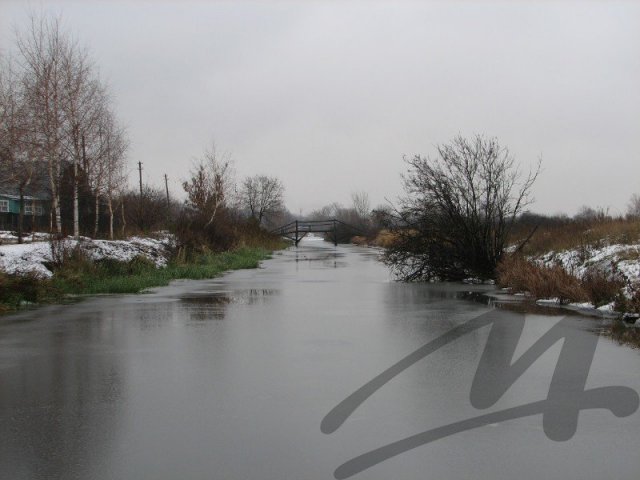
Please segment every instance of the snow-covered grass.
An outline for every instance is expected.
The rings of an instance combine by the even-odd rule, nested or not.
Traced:
[[[603,313],[612,313],[614,308],[625,311],[638,309],[637,300],[640,296],[640,244],[615,244],[607,245],[604,240],[595,245],[556,251],[552,251],[537,255],[533,255],[521,260],[506,259],[501,275],[501,284],[514,287],[518,290],[525,290],[541,304],[568,303],[574,309],[596,309]]]
[[[33,275],[40,278],[50,278],[54,275],[50,265],[55,262],[54,255],[61,250],[69,252],[77,248],[89,259],[95,261],[107,259],[122,262],[129,262],[139,256],[146,258],[152,262],[158,267],[166,266],[169,259],[170,249],[173,245],[174,240],[172,236],[167,234],[162,234],[154,238],[132,237],[126,240],[94,240],[87,238],[76,239],[68,238],[52,242],[44,241],[20,244],[0,245],[0,270],[8,274],[27,275]]]
[[[229,270],[258,267],[260,261],[269,257],[271,251],[256,247],[245,247],[226,252],[191,255],[188,262],[168,258],[174,240],[171,236],[163,235],[159,239],[134,237],[125,241],[81,240],[67,239],[59,241],[17,245],[0,246],[0,312],[14,309],[26,304],[61,301],[66,295],[109,293],[136,293],[151,287],[167,285],[173,279],[195,279],[212,278]]]
[[[640,244],[631,245],[615,244],[598,248],[592,247],[587,247],[583,249],[573,249],[557,252],[549,252],[531,259],[543,266],[559,265],[578,278],[584,278],[585,274],[594,268],[608,274],[620,274],[625,281],[640,281]]]
[[[18,243],[18,238],[17,233],[12,231],[0,231],[0,245],[5,244]],[[49,234],[41,232],[35,232],[23,235],[23,242],[27,243],[47,240],[49,238]]]

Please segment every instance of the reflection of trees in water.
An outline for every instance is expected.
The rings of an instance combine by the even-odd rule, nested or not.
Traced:
[[[38,325],[39,331],[18,331],[19,351],[14,366],[0,371],[0,469],[7,478],[90,478],[96,474],[92,469],[99,464],[113,442],[118,424],[118,404],[123,392],[123,370],[116,354],[110,347],[124,340],[116,338],[125,332],[107,314],[86,315],[60,324]],[[95,354],[96,349],[103,349],[103,354]],[[28,339],[24,349],[23,337]]]
[[[138,312],[137,318],[139,327],[143,331],[148,330],[152,330],[164,327],[171,318],[173,314],[171,310],[162,305],[156,306],[149,304],[145,304]]]
[[[345,256],[345,254],[341,252],[330,251],[326,253],[318,254],[315,252],[311,253],[303,249],[299,250],[296,250],[296,254],[293,259],[296,263],[305,262],[309,264],[310,268],[318,268],[322,269],[327,268],[342,268],[347,266],[347,262],[339,260]]]
[[[189,320],[198,321],[217,320],[221,320],[225,318],[226,310],[227,305],[233,300],[223,292],[217,294],[187,297],[181,298],[182,308],[187,315]]]
[[[613,339],[621,345],[626,345],[635,348],[640,348],[640,329],[636,326],[628,326],[621,321],[613,321],[611,325],[604,330],[603,335]]]
[[[229,304],[252,305],[264,302],[267,298],[277,294],[278,290],[268,289],[249,289],[230,292],[219,292],[186,297],[181,297],[182,307],[190,320],[200,321],[215,320],[224,320]]]

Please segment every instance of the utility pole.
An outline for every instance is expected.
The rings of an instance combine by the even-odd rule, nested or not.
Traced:
[[[139,160],[138,164],[139,174],[139,178],[140,198],[138,204],[138,212],[139,224],[140,230],[144,231],[144,222],[143,199],[142,175],[142,164]]]
[[[139,171],[139,181],[140,195],[141,199],[143,194],[142,179],[142,162],[139,161],[138,163]]]
[[[169,208],[169,177],[168,179],[166,172],[164,175],[164,189],[166,190],[167,194],[167,208]]]
[[[74,154],[73,170],[74,168],[73,183],[73,233],[74,237],[79,238],[79,210],[78,165],[78,159]],[[85,140],[85,136],[83,133],[81,137],[82,160],[85,167],[85,173],[87,172],[86,163],[87,165],[86,154]]]
[[[168,177],[166,173],[164,175],[166,194],[167,211],[167,215],[169,215],[170,204],[170,200],[168,186]]]

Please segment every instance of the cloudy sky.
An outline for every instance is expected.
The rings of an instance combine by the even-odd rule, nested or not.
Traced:
[[[401,194],[402,155],[433,154],[434,146],[460,134],[468,136],[478,133],[498,137],[525,169],[541,156],[544,169],[534,189],[534,211],[574,213],[583,204],[608,208],[615,214],[624,212],[631,193],[640,193],[640,2],[471,1],[401,2],[318,1],[314,2],[57,1],[19,2],[0,0],[0,50],[11,50],[14,29],[25,26],[28,6],[62,15],[64,25],[88,47],[111,91],[121,120],[127,125],[131,141],[129,156],[134,181],[133,163],[143,161],[145,181],[161,186],[163,173],[169,174],[171,190],[176,196],[193,160],[215,139],[218,149],[232,153],[238,177],[261,172],[280,177],[286,186],[286,203],[293,212],[308,211],[334,201],[349,205],[352,191],[367,191],[374,205]]]

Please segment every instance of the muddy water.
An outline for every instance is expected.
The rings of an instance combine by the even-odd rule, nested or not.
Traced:
[[[383,383],[332,433],[321,432],[321,422],[341,401],[399,360],[463,323],[495,310],[465,294],[471,288],[460,285],[407,285],[393,282],[373,251],[354,247],[334,247],[323,242],[303,241],[299,248],[281,252],[257,270],[239,271],[211,281],[182,281],[148,294],[93,298],[74,305],[48,307],[0,318],[0,479],[332,479],[337,468],[365,453],[425,431],[546,399],[563,344],[558,342],[538,357],[491,407],[479,410],[471,404],[470,392],[483,351],[490,364],[504,352],[500,342],[487,346],[490,326],[478,328],[442,346]],[[636,410],[617,417],[605,408],[581,410],[575,435],[565,441],[550,440],[540,414],[491,423],[448,435],[373,463],[353,475],[352,479],[640,479],[640,413]],[[585,388],[620,386],[640,392],[640,353],[600,336]],[[521,339],[505,337],[505,342],[517,341],[516,359],[564,316],[527,313]],[[602,321],[573,315],[564,320],[577,335],[596,335]],[[571,406],[575,392],[568,391],[559,402]]]

